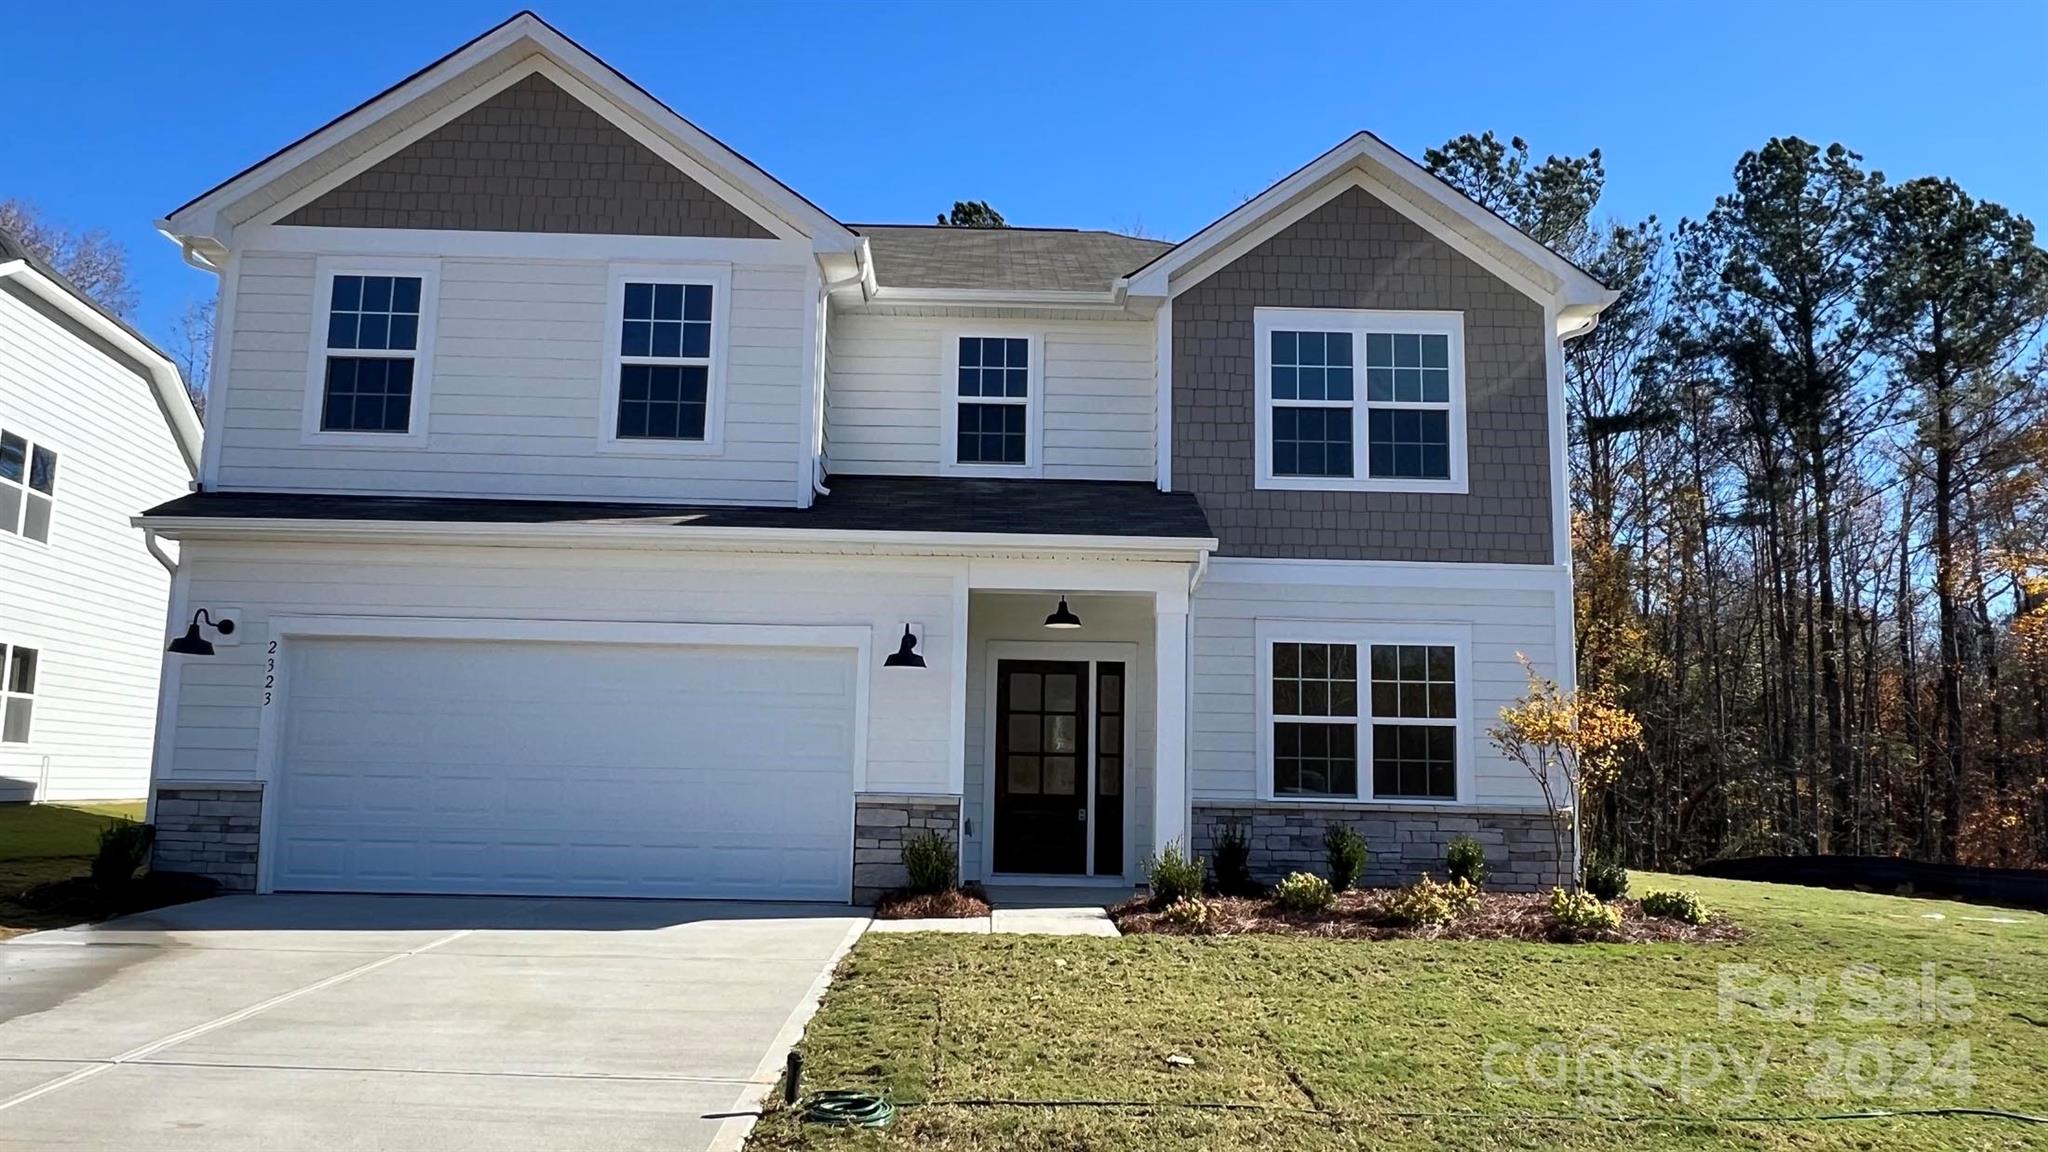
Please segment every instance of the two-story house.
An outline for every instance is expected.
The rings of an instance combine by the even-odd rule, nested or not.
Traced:
[[[1504,879],[1532,885],[1552,853],[1536,784],[1489,749],[1483,729],[1523,685],[1516,654],[1569,679],[1571,644],[1560,342],[1591,326],[1612,293],[1367,134],[1353,137],[1179,245],[1089,231],[848,225],[779,182],[532,15],[521,14],[170,214],[162,230],[221,273],[220,332],[200,489],[138,520],[183,547],[175,607],[237,625],[209,656],[180,656],[166,685],[154,797],[160,866],[208,870],[241,887],[301,890],[862,900],[897,880],[904,836],[934,828],[957,840],[965,878],[1130,887],[1148,854],[1172,841],[1203,851],[1226,823],[1254,829],[1254,865],[1268,875],[1319,858],[1328,822],[1361,828],[1383,878],[1436,866],[1448,838],[1469,832],[1491,846]]]
[[[188,491],[200,461],[200,424],[174,362],[13,237],[0,232],[0,803],[138,798],[148,790],[170,584],[170,553],[159,545],[154,556],[131,521],[136,510]]]

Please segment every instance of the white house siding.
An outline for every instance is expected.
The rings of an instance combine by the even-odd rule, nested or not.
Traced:
[[[243,545],[191,542],[186,549],[189,606],[231,609],[242,625],[235,646],[221,647],[213,658],[175,658],[175,725],[159,786],[259,780],[257,753],[269,621],[276,616],[355,616],[737,624],[855,625],[874,628],[865,791],[902,794],[952,793],[948,675],[880,667],[906,620],[924,623],[926,652],[934,669],[952,666],[957,638],[949,635],[956,571],[948,564],[752,554],[714,555],[628,550],[295,544]]]
[[[1541,791],[1523,767],[1498,755],[1484,736],[1504,706],[1524,693],[1527,682],[1517,654],[1526,655],[1543,675],[1559,676],[1561,608],[1570,609],[1564,573],[1552,568],[1506,569],[1468,565],[1414,566],[1218,560],[1192,599],[1190,782],[1194,802],[1253,801],[1259,793],[1258,730],[1254,636],[1259,621],[1386,622],[1394,624],[1462,624],[1471,626],[1469,750],[1473,757],[1472,808],[1541,809]],[[1318,571],[1331,573],[1328,583],[1311,583]],[[1283,572],[1287,583],[1258,577]],[[1373,574],[1369,583],[1355,578],[1361,570]],[[1360,764],[1361,784],[1369,779],[1369,768]]]
[[[128,524],[132,515],[185,492],[191,478],[150,386],[131,369],[11,294],[0,292],[0,426],[55,449],[59,455],[52,528],[48,545],[0,532],[0,641],[38,648],[41,658],[30,743],[0,745],[0,801],[28,799],[47,771],[46,800],[141,797],[147,784],[169,581],[164,568],[145,551],[141,532]]]
[[[346,446],[305,441],[303,430],[317,287],[316,256],[254,250],[238,257],[220,435],[218,487],[229,490],[318,491],[488,497],[794,504],[806,378],[807,272],[764,240],[762,263],[732,263],[722,448],[706,456],[600,451],[605,412],[600,398],[605,359],[609,265],[606,261],[449,257],[439,260],[439,301],[423,447]]]
[[[1125,866],[1130,875],[1152,850],[1153,785],[1155,760],[1154,605],[1150,596],[1069,596],[1070,606],[1084,623],[1080,629],[1052,632],[1042,625],[1050,606],[1048,595],[1038,594],[973,593],[969,603],[966,727],[962,811],[971,828],[961,839],[963,877],[987,878],[993,812],[989,787],[989,646],[991,642],[1063,643],[1120,643],[1136,645],[1136,658],[1127,670],[1125,699],[1131,725],[1125,736],[1127,773]]]
[[[894,309],[841,311],[832,317],[829,334],[825,448],[829,469],[842,474],[927,475],[937,473],[951,451],[942,442],[943,405],[955,399],[954,382],[942,379],[948,360],[945,340],[981,329],[990,334],[1034,334],[1040,339],[1043,477],[1058,479],[1150,480],[1154,477],[1156,325],[1140,319],[1024,319],[1013,313],[976,315],[960,308]]]

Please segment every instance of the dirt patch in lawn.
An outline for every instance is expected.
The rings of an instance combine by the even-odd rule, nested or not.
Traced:
[[[1512,940],[1562,942],[1721,942],[1742,939],[1743,929],[1717,914],[1702,926],[1645,915],[1635,899],[1613,902],[1622,917],[1618,929],[1579,932],[1561,928],[1551,916],[1549,894],[1488,892],[1481,894],[1477,908],[1447,924],[1417,925],[1402,922],[1389,911],[1394,889],[1364,889],[1340,893],[1333,908],[1320,913],[1292,911],[1269,897],[1206,897],[1209,913],[1203,924],[1154,906],[1143,896],[1109,908],[1110,917],[1124,934],[1215,935],[1270,935],[1370,939]]]
[[[938,893],[915,893],[900,891],[888,893],[877,901],[874,917],[881,920],[973,918],[990,915],[991,908],[985,893],[977,885]]]

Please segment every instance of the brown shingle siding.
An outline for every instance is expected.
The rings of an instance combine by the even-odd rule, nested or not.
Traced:
[[[1544,319],[1541,306],[1363,190],[1352,188],[1176,298],[1173,305],[1173,487],[1196,494],[1227,555],[1328,559],[1549,564],[1553,562]],[[1269,307],[1460,311],[1465,315],[1468,494],[1439,494],[1255,489],[1254,308]]]
[[[532,74],[280,221],[292,225],[771,239],[771,233],[541,75]]]

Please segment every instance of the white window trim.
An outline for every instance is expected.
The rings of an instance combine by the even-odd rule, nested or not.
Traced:
[[[1467,456],[1466,364],[1463,316],[1461,312],[1327,309],[1258,308],[1254,309],[1256,489],[1466,494],[1469,490]],[[1354,341],[1353,401],[1310,406],[1348,407],[1353,410],[1353,475],[1349,477],[1274,476],[1272,454],[1271,336],[1276,329],[1352,333]],[[1365,414],[1369,408],[1446,409],[1446,404],[1366,401],[1365,336],[1376,333],[1448,335],[1450,388],[1448,407],[1450,474],[1446,479],[1373,478],[1369,476],[1369,439]]]
[[[428,424],[438,310],[439,259],[377,258],[325,258],[317,260],[302,429],[302,444],[315,445],[421,449],[429,444]],[[383,433],[322,430],[321,423],[324,406],[328,333],[331,310],[333,279],[338,275],[393,276],[416,277],[421,280],[420,320],[415,348],[411,403],[406,433]],[[399,354],[373,350],[340,350],[337,354],[378,358],[398,358]]]
[[[17,692],[12,690],[11,683],[12,652],[16,649],[25,649],[36,653],[35,679],[38,689],[44,678],[45,669],[44,664],[45,649],[26,645],[0,642],[0,731],[4,731],[5,712],[8,702],[17,699],[30,700],[30,715],[28,739],[20,742],[0,741],[0,746],[17,751],[34,746],[39,717],[39,691]]]
[[[1462,624],[1422,624],[1392,621],[1360,621],[1264,620],[1255,621],[1256,776],[1258,800],[1308,806],[1474,806],[1474,722],[1472,701],[1471,626]],[[1351,644],[1358,647],[1358,793],[1357,797],[1276,795],[1274,784],[1274,718],[1272,703],[1272,648],[1277,643]],[[1377,797],[1372,794],[1370,683],[1370,648],[1374,645],[1400,644],[1446,646],[1454,648],[1456,712],[1455,737],[1457,795],[1453,798],[1427,797]]]
[[[722,453],[729,353],[729,320],[731,304],[731,265],[724,263],[611,264],[605,312],[603,371],[599,389],[599,451],[610,454],[665,457],[718,455]],[[706,391],[705,434],[703,440],[664,440],[617,437],[620,368],[627,362],[621,347],[625,290],[628,283],[638,283],[710,286],[714,291]],[[670,364],[695,364],[698,358],[632,357],[631,363]]]
[[[58,533],[58,511],[60,499],[54,492],[46,495],[30,487],[29,479],[32,474],[35,450],[41,448],[55,455],[59,466],[59,486],[63,486],[65,460],[69,459],[67,450],[48,440],[38,437],[0,420],[0,431],[12,432],[26,440],[23,477],[20,484],[0,477],[0,486],[20,492],[20,503],[14,523],[0,526],[0,539],[11,539],[24,546],[45,550],[51,547],[51,540],[39,540],[27,536],[24,531],[29,500],[33,498],[49,500],[51,506],[50,535],[54,539]]]
[[[1043,330],[996,323],[949,329],[943,332],[939,361],[942,366],[939,388],[941,398],[940,469],[942,475],[1036,477],[1043,473],[1042,429],[1044,406]],[[958,394],[959,347],[963,338],[1026,339],[1028,346],[1027,395],[1019,406],[1014,399],[963,397]],[[1007,403],[1026,408],[1026,451],[1024,464],[961,463],[958,459],[958,416],[961,403]]]

